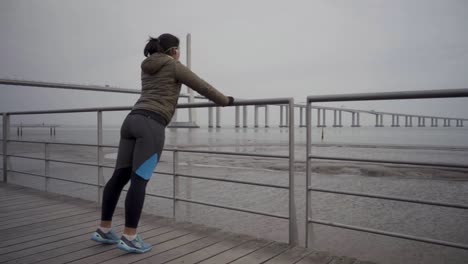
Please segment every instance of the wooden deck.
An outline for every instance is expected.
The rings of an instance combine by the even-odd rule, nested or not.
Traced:
[[[98,204],[60,195],[50,194],[27,188],[0,183],[0,263],[84,263],[88,264],[97,263],[185,263],[221,264],[226,263],[266,263],[270,264],[297,263],[358,264],[371,263],[345,257],[334,257],[322,252],[316,252],[297,247],[291,248],[286,244],[223,232],[215,229],[184,223],[175,223],[169,219],[148,215],[142,215],[139,232],[145,240],[153,245],[152,251],[144,254],[127,254],[111,245],[101,245],[90,240],[90,235],[95,229],[100,217],[100,212]],[[114,221],[117,231],[121,232],[124,222],[122,210],[117,210]]]

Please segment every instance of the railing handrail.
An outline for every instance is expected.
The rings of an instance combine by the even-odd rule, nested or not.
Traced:
[[[71,113],[99,112],[120,111],[127,111],[131,110],[134,106],[116,106],[114,107],[100,107],[84,108],[62,109],[50,110],[28,111],[6,112],[4,114],[11,115],[23,115],[46,114]],[[265,99],[241,100],[235,100],[232,106],[238,106],[261,105],[272,105],[288,103],[293,98],[267,98]],[[221,107],[223,107],[211,102],[207,102],[205,103],[188,103],[178,104],[177,109],[192,108]]]
[[[112,87],[108,86],[88,85],[71,84],[63,83],[46,82],[34,81],[23,80],[7,79],[0,79],[0,84],[3,85],[24,86],[46,88],[60,89],[73,90],[80,90],[102,92],[120,93],[133,94],[141,94],[141,90],[125,88]],[[187,98],[190,96],[182,93],[179,97]],[[207,99],[202,96],[196,96],[193,98],[202,99]]]
[[[377,100],[389,100],[412,99],[424,99],[445,98],[468,97],[468,88],[462,88],[460,89],[452,89],[430,90],[406,91],[387,92],[373,93],[357,93],[351,94],[332,95],[327,95],[307,96],[307,103],[316,102],[360,101]]]
[[[295,206],[294,162],[294,111],[289,111],[289,151],[288,155],[264,155],[256,153],[243,153],[182,149],[165,149],[173,152],[173,173],[172,173],[174,184],[173,197],[163,195],[147,194],[151,196],[169,199],[173,199],[173,215],[175,219],[175,202],[180,201],[226,209],[289,220],[289,243],[292,245],[297,245],[298,241]],[[45,179],[45,190],[48,190],[48,180],[53,179],[98,187],[98,201],[102,200],[102,192],[104,183],[103,168],[109,168],[110,166],[103,164],[103,112],[114,111],[127,111],[133,108],[129,106],[123,106],[121,107],[101,107],[74,109],[64,109],[40,111],[33,111],[11,112],[2,113],[4,119],[3,126],[4,131],[3,142],[3,158],[4,182],[7,182],[7,176],[8,172],[16,172],[28,175],[42,177]],[[44,158],[30,157],[12,154],[8,154],[7,142],[13,142],[9,138],[10,120],[10,116],[15,115],[23,115],[69,113],[83,113],[86,112],[92,112],[97,113],[97,122],[98,138],[96,146],[98,151],[96,164],[85,162],[80,162],[52,159],[49,156],[49,146],[53,144],[52,142],[33,142],[45,144]],[[263,157],[268,158],[285,158],[289,160],[289,175],[288,186],[284,186],[218,178],[211,178],[195,175],[178,174],[178,152],[196,152],[210,154],[233,155]],[[259,211],[227,206],[178,197],[176,183],[178,177],[183,177],[250,185],[263,187],[284,189],[288,190],[288,216],[273,214]],[[98,180],[97,184],[83,182],[67,179],[63,179],[49,176],[49,170],[50,162],[55,162],[97,167],[98,169]],[[45,161],[45,171],[44,175],[33,173],[17,171],[8,169],[8,157],[12,157],[41,160]],[[240,100],[236,100],[232,106],[265,105],[271,105],[286,104],[293,109],[294,102],[294,98],[270,98],[268,99]],[[176,108],[184,108],[221,107],[208,101],[207,103],[197,103],[179,104]],[[89,144],[78,144],[83,146]]]
[[[360,192],[349,192],[337,190],[316,188],[311,187],[310,181],[311,167],[311,159],[326,159],[344,161],[367,162],[418,165],[430,165],[424,163],[370,159],[361,159],[337,157],[324,157],[311,155],[312,151],[311,137],[312,127],[312,103],[325,102],[359,101],[382,100],[424,99],[468,97],[468,89],[449,89],[445,90],[434,90],[412,91],[348,94],[334,95],[307,96],[306,113],[306,125],[307,129],[306,136],[306,180],[305,189],[306,193],[305,230],[306,236],[305,241],[306,247],[308,247],[309,235],[309,224],[313,223],[341,228],[393,237],[439,245],[468,250],[468,244],[461,244],[415,236],[405,234],[395,233],[374,229],[348,225],[309,218],[310,212],[310,192],[325,192],[343,195],[359,196],[376,199],[383,199],[395,201],[446,207],[455,207],[464,210],[468,209],[467,205],[452,204],[405,198],[407,197],[388,196],[364,193]],[[467,167],[460,165],[435,163],[434,166],[457,167]]]

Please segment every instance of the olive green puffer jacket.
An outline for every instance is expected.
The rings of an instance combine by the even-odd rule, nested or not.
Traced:
[[[160,115],[169,123],[175,111],[182,84],[186,85],[220,106],[226,106],[229,102],[228,98],[205,81],[200,78],[189,69],[178,61],[165,54],[159,53],[154,53],[143,61],[141,65],[142,73],[141,72],[142,89],[141,96],[135,104],[133,110],[142,109],[155,112]]]

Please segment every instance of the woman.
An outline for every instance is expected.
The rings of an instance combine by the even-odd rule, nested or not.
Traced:
[[[144,49],[144,54],[147,58],[142,61],[141,68],[142,91],[140,97],[122,124],[118,155],[114,173],[105,186],[103,195],[101,223],[91,239],[100,243],[115,244],[124,251],[136,253],[143,253],[151,250],[151,245],[145,243],[137,233],[137,228],[144,202],[146,186],[161,156],[165,137],[165,128],[170,121],[175,111],[181,87],[184,84],[221,106],[227,106],[233,104],[234,98],[225,96],[205,81],[201,79],[178,61],[180,55],[178,38],[170,34],[163,34],[157,38],[150,38]],[[122,189],[129,181],[131,182],[125,201],[125,227],[120,239],[111,228],[112,218],[115,209]]]

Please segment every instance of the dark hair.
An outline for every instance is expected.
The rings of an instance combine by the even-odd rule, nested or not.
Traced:
[[[150,37],[150,38],[144,49],[144,55],[147,57],[153,54],[154,53],[168,53],[171,48],[175,47],[179,47],[179,43],[180,43],[179,39],[175,36],[171,34],[166,33],[161,35],[158,38],[154,38]]]

